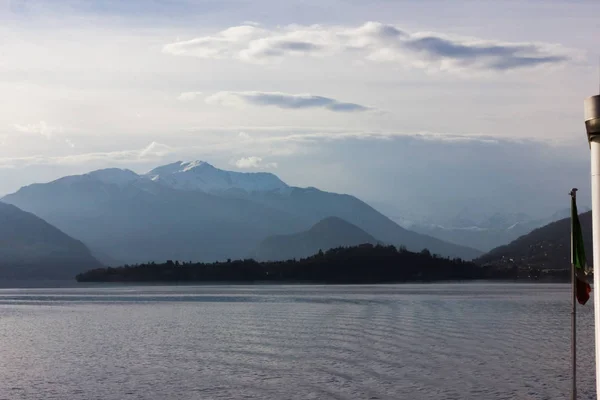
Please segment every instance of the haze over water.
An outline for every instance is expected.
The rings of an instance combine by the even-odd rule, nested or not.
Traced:
[[[481,284],[445,285],[326,286],[225,286],[135,287],[115,286],[88,288],[0,290],[0,399],[427,399],[566,399],[570,392],[570,302],[569,285]],[[579,399],[594,399],[593,326],[593,305],[578,307],[579,351]]]

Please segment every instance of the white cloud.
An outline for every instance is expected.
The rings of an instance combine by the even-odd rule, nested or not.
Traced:
[[[268,29],[249,25],[235,26],[212,35],[166,44],[162,52],[175,55],[212,59],[236,59],[241,61],[260,64],[277,62],[287,57],[298,56],[322,56],[346,54],[373,62],[391,62],[420,68],[459,71],[465,69],[493,71],[503,71],[559,64],[569,61],[573,56],[572,51],[559,46],[542,43],[505,42],[455,36],[426,32],[408,33],[396,26],[377,22],[369,22],[357,27],[327,26],[318,25],[306,26],[293,25],[284,28]]]
[[[230,164],[242,169],[277,169],[279,164],[265,159],[275,156],[280,157],[311,153],[326,143],[355,140],[374,141],[389,141],[401,139],[412,139],[420,141],[446,142],[449,146],[459,146],[470,143],[479,143],[489,145],[496,145],[504,143],[524,143],[528,140],[513,138],[503,138],[481,135],[465,135],[425,132],[410,133],[379,131],[350,131],[319,129],[309,129],[300,127],[244,127],[245,131],[251,131],[252,135],[234,130],[222,132],[228,139],[222,137],[211,142],[200,141],[176,147],[154,141],[140,149],[85,153],[62,156],[37,155],[33,156],[0,158],[0,168],[18,168],[33,165],[81,165],[92,164],[106,166],[118,164],[133,164],[151,162],[161,162],[171,157],[186,158],[219,157],[232,158]],[[240,140],[240,133],[248,136],[252,140]],[[558,146],[565,143],[552,143]],[[245,156],[249,153],[255,155]]]
[[[247,41],[255,38],[259,38],[268,32],[260,28],[249,25],[232,27],[218,33],[218,35],[201,37],[185,41],[179,41],[174,43],[168,44],[163,47],[163,52],[170,54],[192,56],[202,58],[209,58],[222,59],[233,58],[243,50]]]
[[[139,153],[139,158],[142,159],[154,157],[163,157],[171,153],[174,149],[169,146],[153,141],[146,147],[142,149]]]
[[[187,101],[192,101],[202,95],[202,92],[194,91],[190,92],[184,92],[180,94],[177,98],[178,100],[186,102]]]
[[[13,126],[18,132],[30,134],[36,134],[41,135],[49,139],[53,137],[55,133],[59,133],[63,132],[63,128],[59,126],[52,126],[48,125],[45,121],[41,121],[33,124],[24,125],[18,124],[13,124]]]
[[[326,97],[307,94],[292,94],[277,92],[266,92],[250,91],[240,92],[220,91],[204,99],[209,104],[217,104],[227,106],[240,106],[246,104],[257,106],[272,106],[284,109],[297,109],[320,108],[335,112],[357,112],[370,110],[370,108],[359,104],[353,103],[341,102],[335,99]]]
[[[238,168],[243,169],[256,169],[260,168],[265,169],[276,169],[279,165],[275,162],[263,163],[263,158],[256,156],[251,156],[247,157],[243,157],[230,163]]]
[[[128,164],[133,163],[146,162],[154,160],[159,160],[163,157],[171,153],[174,149],[166,145],[155,142],[153,142],[144,148],[136,150],[128,150],[108,152],[97,152],[63,156],[36,156],[5,158],[0,158],[0,168],[11,168],[24,167],[34,165],[81,165],[94,162],[98,162],[120,164],[124,163]]]
[[[239,168],[245,169],[252,168],[258,168],[260,167],[262,162],[262,158],[260,157],[255,156],[251,156],[249,157],[241,158],[236,161],[235,161],[234,165]]]

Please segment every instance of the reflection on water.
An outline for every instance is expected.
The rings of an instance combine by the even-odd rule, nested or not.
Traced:
[[[320,286],[231,286],[131,287],[120,286],[50,289],[0,289],[0,399],[375,399],[566,399],[570,389],[570,302],[568,285],[457,284],[453,285]],[[593,351],[593,309],[591,305],[579,307],[579,399],[595,399]]]

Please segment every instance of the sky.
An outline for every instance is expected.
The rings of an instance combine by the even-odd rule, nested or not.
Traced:
[[[140,173],[171,161],[200,159],[227,170],[273,172],[289,184],[352,194],[391,214],[440,222],[464,211],[478,215],[523,212],[541,218],[569,205],[568,191],[579,186],[581,204],[589,204],[589,154],[583,122],[583,99],[598,92],[600,1],[493,1],[289,0],[143,0],[0,0],[0,194],[8,194],[27,184],[108,167],[128,168]]]

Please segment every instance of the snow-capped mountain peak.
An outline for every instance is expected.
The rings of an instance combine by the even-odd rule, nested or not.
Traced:
[[[128,169],[109,168],[93,171],[87,174],[90,177],[103,183],[111,184],[115,184],[119,186],[124,186],[134,181],[138,180],[140,176],[134,172]]]
[[[209,164],[203,161],[197,160],[194,161],[188,162],[182,162],[181,165],[183,167],[182,171],[185,172],[192,170],[198,167],[205,166],[213,167]]]
[[[178,190],[188,190],[192,191],[196,190],[208,192],[221,192],[227,190],[234,189],[243,190],[249,192],[276,190],[289,187],[274,174],[261,172],[257,173],[246,173],[227,171],[219,169],[204,161],[197,160],[186,162],[180,161],[155,168],[143,176],[153,181]]]
[[[209,169],[217,169],[208,163],[200,160],[186,162],[184,161],[179,161],[161,166],[157,167],[145,174],[146,177],[150,177],[161,176],[163,177],[171,174],[187,172],[193,171],[204,168]]]

